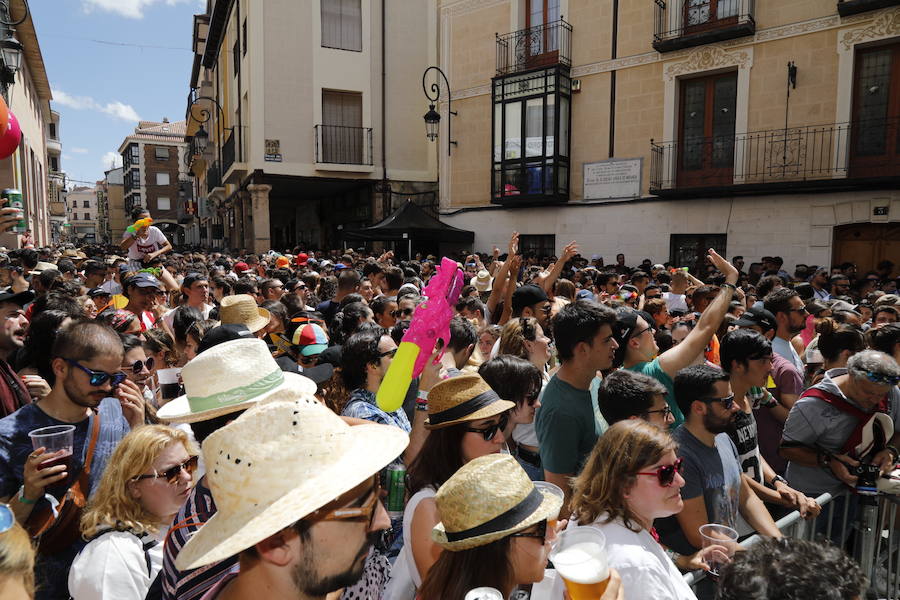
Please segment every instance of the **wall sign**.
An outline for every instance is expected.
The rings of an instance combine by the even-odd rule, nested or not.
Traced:
[[[280,140],[266,139],[265,142],[265,155],[264,160],[270,162],[282,162],[282,156],[280,152]]]
[[[584,163],[583,168],[583,195],[585,200],[604,199],[630,199],[640,197],[641,193],[642,172],[643,158],[635,158],[633,159],[612,159],[591,163]]]

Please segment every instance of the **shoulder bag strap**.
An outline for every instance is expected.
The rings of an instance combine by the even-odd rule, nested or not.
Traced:
[[[98,440],[100,428],[100,415],[98,411],[92,417],[92,430],[81,475],[86,478],[90,473],[91,464],[97,440]],[[84,482],[86,485],[87,481]]]

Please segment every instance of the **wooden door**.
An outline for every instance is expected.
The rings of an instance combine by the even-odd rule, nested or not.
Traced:
[[[558,27],[552,25],[560,19],[560,0],[526,0],[526,34],[522,41],[524,45],[526,68],[532,68],[557,64],[559,55],[559,36]]]
[[[867,271],[874,269],[881,260],[890,260],[895,263],[900,263],[900,223],[889,223],[877,224],[868,224],[854,224],[835,227],[834,232],[832,265],[838,265],[844,262],[851,262],[857,265],[858,273],[863,274]]]
[[[683,12],[684,33],[689,34],[736,24],[738,17],[738,0],[684,0]]]
[[[323,90],[322,103],[323,124],[321,134],[323,162],[346,164],[362,164],[364,149],[364,140],[362,124],[362,94],[354,92],[343,92]]]
[[[856,56],[854,76],[853,103],[853,115],[851,125],[850,177],[861,177],[895,176],[900,165],[900,77],[900,43],[858,51]]]
[[[677,185],[681,187],[691,187],[729,185],[733,183],[737,73],[728,73],[714,76],[681,81],[681,90]]]

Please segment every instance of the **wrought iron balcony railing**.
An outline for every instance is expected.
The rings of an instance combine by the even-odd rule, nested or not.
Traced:
[[[535,68],[557,65],[571,66],[572,47],[571,43],[572,26],[562,19],[553,22],[496,36],[496,65],[497,75],[504,75],[528,70]]]
[[[735,38],[754,34],[756,29],[754,14],[755,0],[654,0],[655,19],[653,47],[661,53]]]
[[[206,180],[207,188],[208,192],[218,187],[222,187],[221,174],[217,163],[213,163],[207,171]]]
[[[738,191],[751,191],[769,188],[791,188],[808,187],[812,184],[847,185],[861,180],[874,181],[896,180],[900,174],[900,118],[891,118],[753,132],[728,136],[693,138],[681,141],[651,142],[650,193],[662,195],[707,189]]]
[[[842,16],[848,16],[868,11],[894,6],[900,5],[900,0],[838,0],[837,5],[838,13]]]
[[[236,135],[232,131],[228,138],[223,145],[222,150],[222,172],[227,174],[229,170],[235,161],[235,141]]]
[[[353,165],[373,165],[372,128],[331,125],[315,125],[316,163],[323,163]]]

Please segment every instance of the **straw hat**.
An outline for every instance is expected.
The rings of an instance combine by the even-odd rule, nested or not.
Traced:
[[[315,402],[295,401],[275,401],[261,404],[208,437],[203,444],[204,459],[207,466],[206,478],[218,510],[193,536],[181,550],[175,562],[179,570],[189,570],[221,560],[249,548],[327,504],[372,476],[402,453],[409,441],[408,435],[399,428],[378,424],[349,426],[328,408]]]
[[[479,292],[489,292],[492,288],[493,279],[487,270],[482,269],[478,271],[477,275],[470,279],[470,284],[474,286]]]
[[[316,391],[315,383],[297,373],[283,372],[272,357],[265,342],[258,339],[239,339],[218,344],[201,353],[183,368],[181,374],[186,393],[162,406],[156,414],[163,421],[182,423],[198,422],[246,409],[257,402],[287,390],[296,396],[312,396]]]
[[[428,417],[425,422],[426,429],[440,429],[464,422],[476,421],[500,414],[515,407],[515,403],[501,399],[478,374],[465,374],[444,380],[435,385],[428,395]]]
[[[247,327],[251,332],[255,332],[269,324],[270,314],[268,310],[259,307],[251,295],[244,294],[225,296],[220,303],[220,321],[224,324],[241,324]]]
[[[446,550],[459,551],[485,545],[527,528],[558,514],[562,505],[562,499],[551,491],[537,489],[513,456],[505,454],[491,454],[474,459],[463,466],[437,490],[435,502],[442,519],[432,530],[432,539]]]

